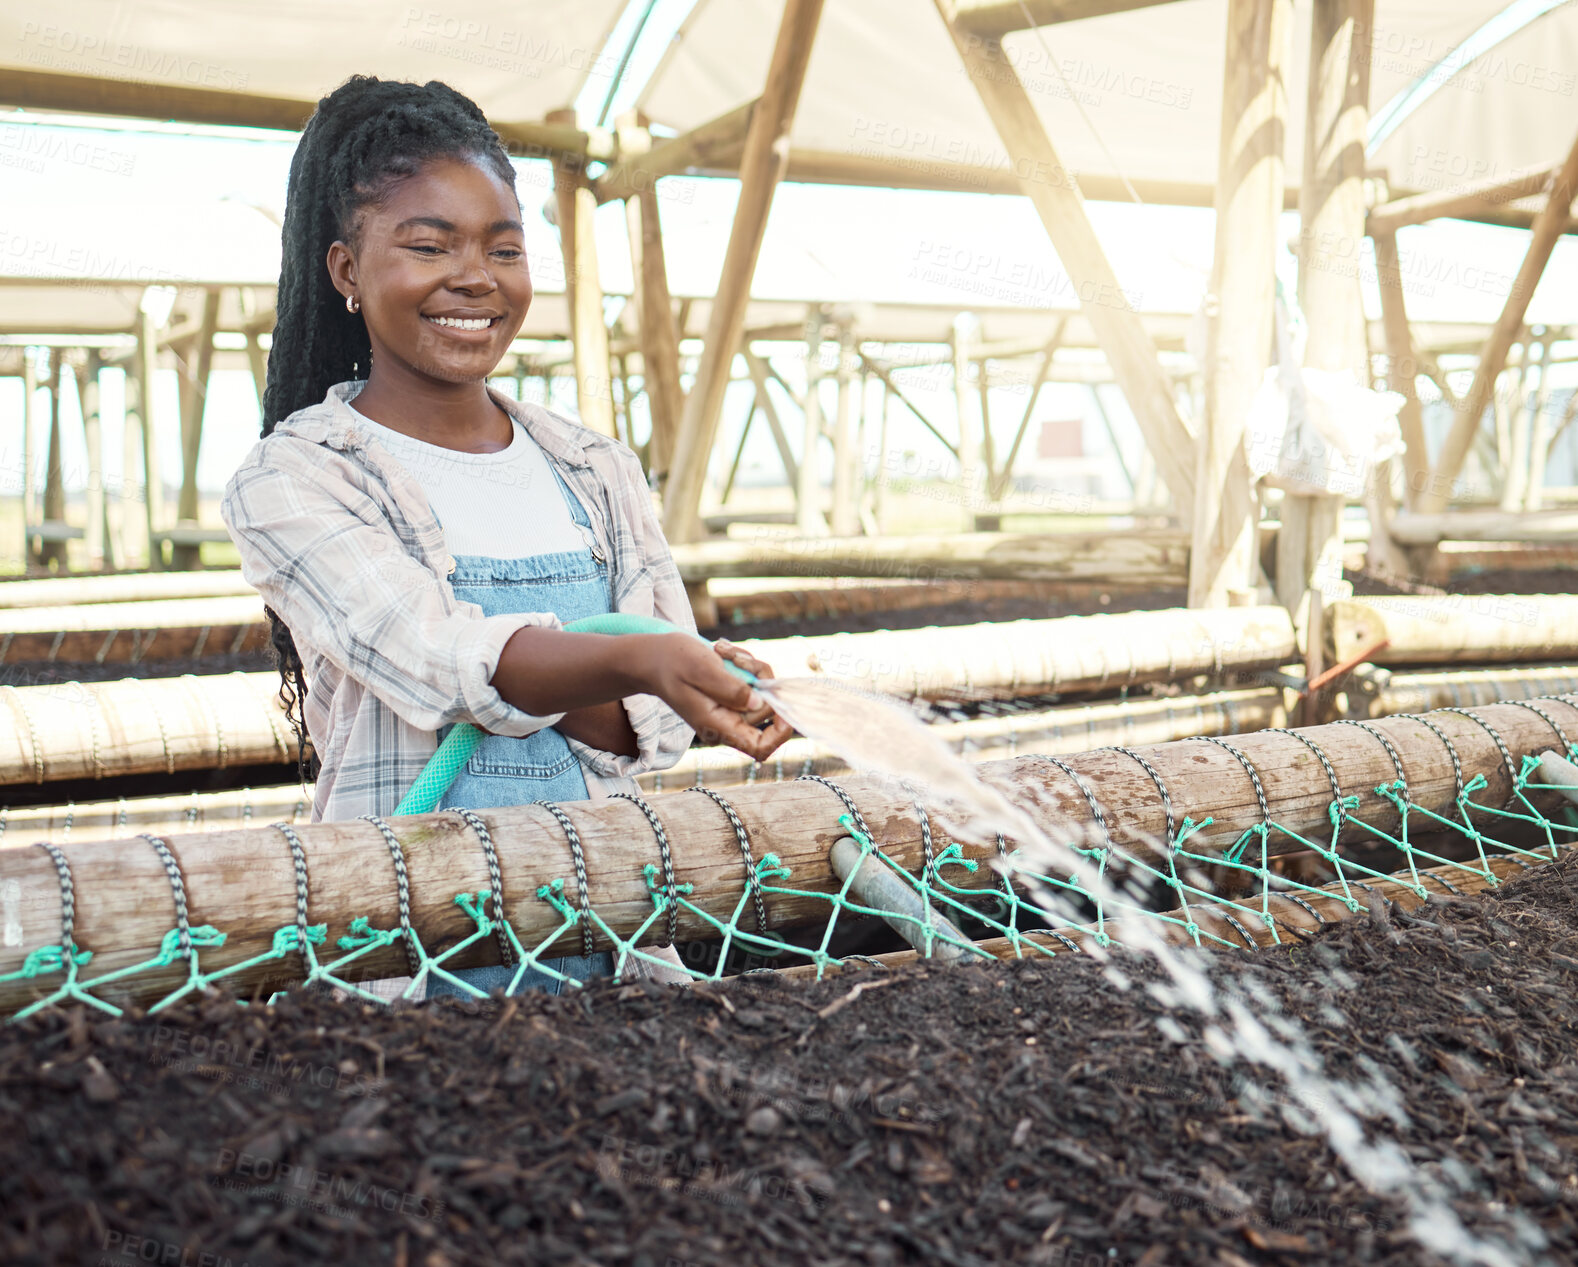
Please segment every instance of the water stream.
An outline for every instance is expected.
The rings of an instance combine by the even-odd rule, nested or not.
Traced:
[[[1287,1124],[1305,1134],[1321,1133],[1364,1188],[1401,1197],[1409,1207],[1409,1229],[1420,1245],[1454,1263],[1509,1267],[1540,1262],[1546,1240],[1535,1222],[1520,1214],[1511,1215],[1512,1238],[1485,1239],[1468,1231],[1450,1205],[1446,1186],[1414,1164],[1386,1126],[1407,1127],[1404,1097],[1377,1067],[1362,1084],[1328,1076],[1320,1057],[1296,1021],[1254,994],[1251,975],[1218,971],[1210,956],[1184,952],[1165,941],[1148,919],[1125,921],[1124,946],[1154,958],[1168,980],[1146,987],[1175,1016],[1192,1019],[1211,1055],[1223,1065],[1234,1062],[1266,1070],[1286,1086],[1286,1095],[1259,1092],[1265,1104],[1277,1104]],[[1093,846],[1092,824],[1042,817],[1053,824],[1050,832],[984,780],[929,729],[914,706],[824,677],[767,680],[757,686],[788,722],[859,770],[895,779],[959,840],[991,845],[999,831],[1043,871],[1076,877],[1087,893],[1114,906],[1125,902],[1106,875],[1077,849]],[[1047,911],[1077,923],[1081,920],[1067,896],[1042,886],[1037,901]],[[1483,1186],[1461,1160],[1444,1156],[1439,1166],[1463,1191]],[[1134,988],[1131,978],[1110,958],[1105,970],[1115,989]],[[1185,1027],[1169,1015],[1162,1031],[1173,1041],[1187,1040]],[[1167,853],[1166,842],[1147,841],[1161,856]]]

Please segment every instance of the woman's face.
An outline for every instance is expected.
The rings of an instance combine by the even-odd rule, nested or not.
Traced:
[[[375,365],[398,363],[422,376],[446,382],[481,381],[499,364],[524,321],[533,294],[527,262],[519,206],[512,189],[478,161],[439,158],[424,165],[417,174],[396,184],[382,202],[363,209],[357,249],[336,241],[327,256],[331,275],[342,294],[356,296],[370,336]]]

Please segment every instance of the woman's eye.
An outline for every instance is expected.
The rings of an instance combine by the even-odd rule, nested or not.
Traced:
[[[505,247],[496,249],[494,254],[504,259],[511,261],[519,260],[524,257],[524,252],[518,248],[512,247]]]
[[[432,245],[427,245],[415,245],[409,248],[413,251],[421,254],[430,255],[436,255],[442,253],[442,248]]]

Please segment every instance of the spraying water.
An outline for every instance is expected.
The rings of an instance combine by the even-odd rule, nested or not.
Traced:
[[[1322,1133],[1356,1178],[1371,1191],[1400,1196],[1410,1209],[1409,1230],[1423,1247],[1456,1263],[1506,1267],[1537,1261],[1545,1238],[1529,1220],[1518,1221],[1520,1245],[1486,1240],[1468,1232],[1450,1205],[1441,1184],[1424,1176],[1396,1141],[1366,1127],[1365,1122],[1407,1124],[1401,1096],[1377,1069],[1366,1084],[1345,1083],[1326,1074],[1317,1052],[1294,1020],[1267,1010],[1229,978],[1214,978],[1199,959],[1184,956],[1142,918],[1125,929],[1125,945],[1154,959],[1168,979],[1147,987],[1164,1007],[1198,1017],[1207,1049],[1222,1063],[1239,1061],[1269,1069],[1290,1088],[1281,1110],[1288,1125],[1304,1133]],[[1069,873],[1089,895],[1113,903],[1118,897],[1105,873],[1073,846],[1058,841],[940,740],[904,701],[845,685],[827,676],[759,681],[756,688],[803,735],[826,746],[854,768],[895,779],[920,798],[957,839],[988,845],[1000,832],[1045,869]],[[1066,896],[1039,886],[1043,907],[1073,923],[1080,922]],[[1088,825],[1059,821],[1054,828],[1064,840],[1091,843]],[[1117,989],[1131,988],[1129,977],[1109,961],[1106,974]],[[1161,855],[1168,851],[1164,842],[1146,842]],[[1314,1103],[1325,1107],[1313,1115],[1302,1109]]]

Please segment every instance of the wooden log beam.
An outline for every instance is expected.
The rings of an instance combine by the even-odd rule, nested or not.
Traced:
[[[730,577],[829,576],[938,580],[951,578],[1036,580],[1109,578],[1122,580],[1146,577],[1170,584],[1180,583],[1187,566],[1187,550],[1180,533],[1128,533],[1080,534],[967,533],[905,537],[770,537],[704,542],[674,547],[674,557],[684,580],[693,581]]]
[[[1386,665],[1556,661],[1578,658],[1578,595],[1469,595],[1447,594],[1382,596],[1340,601],[1330,606],[1326,620],[1332,663],[1340,662],[1386,639],[1389,644],[1365,658]]]
[[[0,729],[0,784],[33,783],[76,778],[103,778],[122,774],[198,770],[294,761],[294,746],[279,706],[277,673],[235,673],[158,681],[131,679],[115,682],[0,687],[0,714],[8,719]]]
[[[1434,470],[1431,484],[1419,501],[1420,510],[1439,511],[1447,505],[1451,485],[1460,472],[1513,342],[1522,330],[1529,303],[1539,283],[1556,242],[1569,225],[1573,200],[1578,190],[1578,137],[1550,182],[1544,204],[1534,221],[1526,254],[1499,317],[1482,347],[1472,383],[1448,434]]]
[[[1285,719],[1280,688],[1257,687],[1200,694],[1078,704],[953,723],[936,723],[933,731],[966,760],[977,762],[1009,758],[1029,750],[1056,755],[1083,751],[1108,743],[1131,745],[1169,742],[1195,735],[1228,735],[1282,724]],[[118,839],[143,831],[159,834],[237,829],[282,820],[292,824],[310,820],[311,791],[294,782],[271,787],[0,810],[0,848],[29,846],[37,840],[68,841]],[[765,763],[755,765],[730,748],[691,748],[676,767],[637,776],[644,792],[678,791],[699,783],[712,788],[791,781],[806,773],[841,775],[849,768],[843,760],[811,741],[796,738]]]
[[[191,574],[136,572],[90,577],[58,577],[0,582],[0,611],[9,609],[188,598],[248,595],[257,592],[243,580],[239,570],[216,570]]]
[[[774,193],[784,174],[789,136],[824,0],[786,0],[764,90],[750,119],[740,166],[740,193],[718,289],[711,308],[700,364],[686,403],[665,500],[665,530],[671,542],[692,541],[699,533],[699,506],[734,359],[740,345],[751,286]]]
[[[1448,189],[1418,194],[1394,200],[1369,209],[1365,225],[1372,237],[1381,234],[1394,235],[1398,229],[1427,222],[1439,218],[1473,218],[1507,202],[1537,196],[1546,188],[1559,168],[1553,164],[1508,176],[1498,176]]]
[[[1348,694],[1350,715],[1358,718],[1424,712],[1451,707],[1479,707],[1493,702],[1570,694],[1578,690],[1578,664],[1532,666],[1525,668],[1502,667],[1493,669],[1396,671],[1376,666],[1350,680]]]
[[[238,653],[268,647],[267,627],[262,598],[255,594],[232,597],[46,607],[0,609],[0,664],[36,662],[116,663]]]
[[[1408,545],[1435,545],[1443,541],[1571,544],[1578,536],[1578,510],[1558,510],[1535,512],[1469,511],[1437,512],[1401,512],[1394,518],[1391,534],[1395,540]]]
[[[84,442],[87,464],[85,547],[87,565],[90,569],[104,566],[109,531],[104,480],[100,375],[102,359],[98,351],[94,349],[87,352],[83,366],[78,372],[78,390],[84,429]],[[4,603],[4,595],[0,592],[0,604]]]
[[[1258,509],[1245,443],[1249,409],[1270,359],[1273,340],[1278,224],[1285,193],[1284,159],[1287,106],[1286,80],[1292,17],[1292,0],[1229,0],[1222,113],[1219,137],[1219,176],[1212,283],[1215,311],[1207,330],[1204,421],[1196,448],[1196,497],[1193,503],[1189,598],[1190,606],[1222,606],[1255,587],[1258,578],[1255,523]],[[1308,525],[1299,523],[1300,539]]]
[[[1180,415],[1154,342],[1122,289],[1089,220],[1078,180],[1063,164],[1012,60],[1004,53],[999,36],[983,36],[962,19],[959,0],[934,0],[968,75],[1007,150],[1016,160],[1014,165],[1021,192],[1031,200],[1080,298],[1081,305],[1181,513],[1192,514],[1197,478],[1194,461],[1194,439]]]
[[[1287,612],[1279,607],[1141,612],[871,633],[739,641],[784,678],[821,672],[865,688],[902,696],[930,697],[1087,692],[1116,689],[1129,684],[1275,667],[1295,658],[1294,632]]]
[[[143,311],[138,313],[137,333],[137,407],[140,425],[141,455],[144,477],[144,515],[148,564],[154,570],[163,570],[162,550],[154,536],[163,523],[163,489],[158,454],[155,402],[155,378],[157,370],[156,327],[150,313]],[[127,450],[131,449],[131,439],[127,436]],[[126,477],[131,475],[128,467]]]
[[[1332,783],[1359,800],[1350,817],[1385,832],[1399,829],[1398,809],[1373,789],[1394,783],[1400,761],[1414,807],[1443,815],[1456,813],[1459,773],[1439,735],[1417,720],[1397,718],[1370,723],[1390,744],[1353,725],[1321,726],[1300,732],[1327,758],[1324,765],[1297,735],[1270,731],[1238,737],[1233,745],[1258,775],[1253,781],[1238,756],[1204,740],[1138,749],[1149,767],[1111,749],[1066,760],[1097,798],[1114,846],[1150,856],[1167,838],[1167,815],[1151,771],[1165,784],[1174,819],[1211,820],[1191,841],[1195,850],[1224,849],[1263,820],[1262,795],[1279,827],[1325,839],[1331,834]],[[205,971],[235,966],[271,950],[277,932],[296,923],[297,871],[281,833],[265,828],[171,836],[167,846],[181,872],[190,922],[222,930],[226,943],[200,952]],[[95,952],[89,978],[153,959],[174,922],[170,877],[148,841],[77,842],[62,848],[73,877],[76,946]],[[844,808],[832,791],[812,781],[737,789],[729,798],[759,858],[770,850],[786,869],[795,893],[765,895],[766,922],[776,929],[827,918],[825,895],[837,887],[827,855],[845,830],[837,821]],[[570,852],[558,822],[540,805],[483,813],[501,868],[504,912],[525,946],[580,947],[580,932],[565,917],[579,902]],[[326,925],[329,947],[360,917],[376,930],[400,926],[391,849],[374,824],[359,821],[298,826],[309,879],[308,919]],[[642,867],[658,858],[650,827],[638,806],[612,799],[569,807],[585,852],[588,903],[608,929],[650,943],[666,936]],[[489,869],[475,838],[459,815],[441,813],[393,821],[409,883],[409,918],[425,946],[436,951],[476,931],[454,896],[489,889]],[[669,841],[675,884],[690,886],[687,901],[714,919],[727,920],[749,903],[738,841],[729,820],[709,798],[677,792],[654,800]],[[1515,784],[1500,746],[1518,763],[1556,745],[1552,723],[1520,706],[1490,705],[1473,717],[1442,711],[1431,719],[1452,745],[1463,771],[1486,777],[1476,803],[1497,807],[1510,798]],[[0,848],[0,888],[11,891],[13,936],[0,945],[0,977],[61,940],[61,880],[49,856],[41,849]],[[1094,821],[1083,790],[1064,770],[1036,756],[979,766],[980,773],[1057,839],[1083,842]],[[890,780],[853,775],[841,781],[892,860],[913,871],[925,864],[913,793]],[[112,1002],[148,1001],[185,982],[189,967],[179,959],[169,967],[130,975],[104,992]],[[264,961],[229,978],[238,990],[283,984],[300,975],[294,958]],[[403,971],[404,954],[389,945],[348,966],[355,976],[384,976]],[[47,978],[0,983],[0,1011],[13,1011],[52,984]],[[681,908],[676,927],[678,940],[710,936],[712,925]],[[479,941],[449,961],[455,966],[494,961],[497,946]],[[990,865],[949,876],[964,887],[987,887],[998,880]],[[1271,853],[1305,848],[1302,841],[1274,832],[1267,842]],[[965,859],[988,863],[996,848],[960,842]],[[1552,702],[1549,709],[1578,729],[1578,705]],[[934,849],[951,843],[933,818]],[[1371,839],[1350,821],[1342,839]],[[594,924],[594,947],[610,945]],[[537,894],[564,892],[558,906]]]

